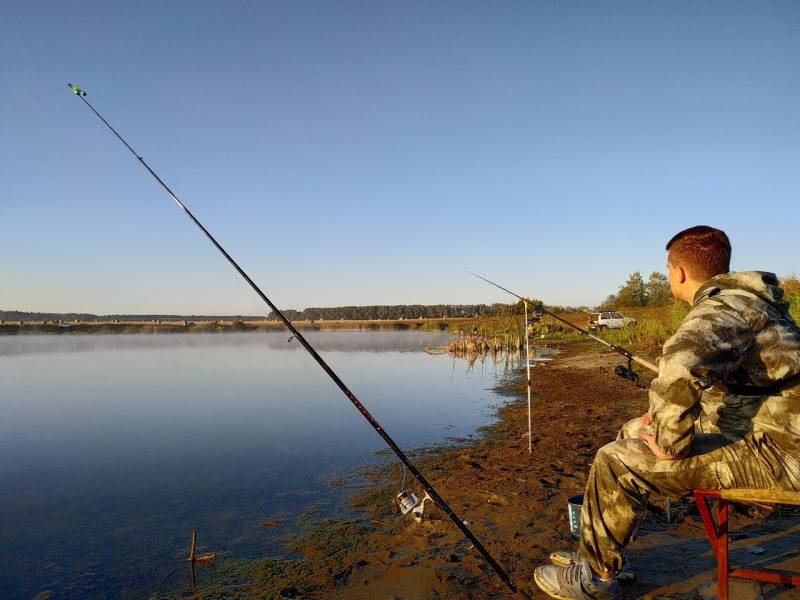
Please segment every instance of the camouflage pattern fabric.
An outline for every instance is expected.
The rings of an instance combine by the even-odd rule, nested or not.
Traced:
[[[641,417],[637,417],[625,423],[619,432],[616,440],[631,439],[635,439],[640,438],[642,433],[653,435],[654,431],[652,425],[643,425]],[[714,433],[720,433],[719,428],[705,415],[701,413],[694,425],[694,435]]]
[[[800,331],[789,315],[776,277],[771,273],[749,272],[715,276],[698,290],[692,308],[677,331],[664,345],[658,376],[650,386],[651,425],[645,428],[639,418],[627,423],[616,440],[600,449],[591,467],[582,510],[581,552],[595,572],[619,572],[624,562],[622,551],[634,536],[649,493],[678,497],[698,488],[750,488],[800,490]],[[657,446],[674,460],[658,460],[639,435],[642,431],[655,434]]]

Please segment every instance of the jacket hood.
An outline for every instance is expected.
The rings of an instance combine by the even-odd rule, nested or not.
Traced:
[[[775,273],[756,271],[741,272],[721,274],[713,277],[700,287],[695,296],[695,303],[704,296],[712,295],[724,290],[737,290],[747,292],[755,295],[767,302],[782,309],[788,308],[788,302],[783,299],[784,292],[779,286],[779,281]]]

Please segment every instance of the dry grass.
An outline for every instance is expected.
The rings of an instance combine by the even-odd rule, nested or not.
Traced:
[[[800,322],[800,277],[794,273],[782,279],[781,286],[784,290],[785,298],[790,302],[790,313],[796,322]]]

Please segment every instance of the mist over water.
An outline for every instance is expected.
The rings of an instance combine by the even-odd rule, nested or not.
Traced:
[[[0,340],[0,537],[5,559],[0,564],[0,598],[29,598],[47,589],[57,597],[140,597],[159,588],[181,585],[186,576],[185,558],[192,528],[197,529],[201,545],[232,557],[257,558],[281,551],[281,536],[291,535],[294,519],[313,505],[323,515],[341,513],[343,490],[330,486],[330,478],[353,474],[360,464],[386,459],[375,455],[385,444],[298,343],[283,332],[231,334],[6,336]],[[491,389],[500,373],[491,366],[469,370],[465,362],[423,353],[425,346],[447,343],[448,335],[416,332],[310,332],[307,337],[403,449],[434,443],[452,436],[468,436],[491,416],[490,406],[500,401]],[[287,526],[273,530],[260,527],[265,519],[286,519]]]

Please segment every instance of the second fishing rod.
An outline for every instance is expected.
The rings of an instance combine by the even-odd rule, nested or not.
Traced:
[[[543,307],[540,302],[536,302],[528,298],[521,296],[502,286],[482,276],[470,271],[466,271],[472,275],[500,289],[526,303],[529,303],[536,306],[541,313],[546,314],[565,325],[598,342],[604,345],[613,351],[627,358],[629,362],[628,368],[623,370],[617,369],[617,374],[629,379],[633,379],[634,372],[632,372],[631,363],[636,363],[655,373],[658,373],[658,366],[653,362],[645,358],[636,355],[624,348],[609,342],[574,324]],[[638,382],[638,375],[634,380]]]
[[[255,292],[276,315],[370,424],[391,449],[434,502],[470,541],[491,567],[494,572],[517,598],[530,598],[524,591],[520,590],[465,523],[438,493],[397,444],[302,334],[265,294],[222,246],[200,222],[188,208],[144,160],[93,106],[86,100],[86,91],[68,82],[68,86],[106,126],[138,161],[141,165],[158,183],[177,205],[242,277]]]

